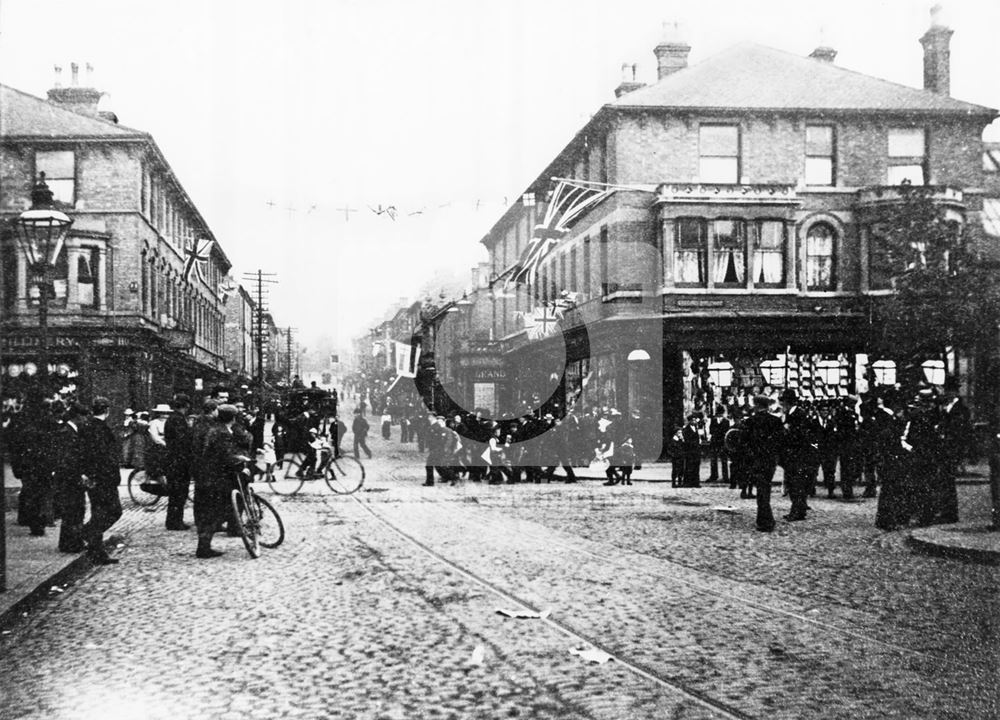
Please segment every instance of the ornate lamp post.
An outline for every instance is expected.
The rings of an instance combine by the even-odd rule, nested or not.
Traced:
[[[47,392],[48,355],[47,350],[47,306],[49,295],[49,271],[58,256],[72,221],[68,216],[54,208],[52,193],[44,181],[44,173],[41,173],[32,191],[32,207],[20,215],[13,223],[18,243],[25,255],[27,261],[29,277],[39,285],[40,344],[39,349],[40,379],[43,392]],[[7,568],[5,513],[0,511],[0,592],[7,590],[6,572]],[[5,498],[4,473],[0,471],[0,503]]]
[[[68,231],[73,221],[65,214],[55,209],[53,201],[53,194],[45,182],[45,174],[41,173],[31,193],[32,207],[20,215],[14,222],[17,241],[26,258],[29,281],[37,285],[39,292],[39,377],[42,391],[48,393],[48,304],[51,293],[50,274],[62,249]]]

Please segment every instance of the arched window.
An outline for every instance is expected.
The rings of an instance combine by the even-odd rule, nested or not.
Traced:
[[[832,226],[823,222],[817,222],[810,227],[806,237],[806,278],[807,290],[827,291],[836,289],[836,232]]]

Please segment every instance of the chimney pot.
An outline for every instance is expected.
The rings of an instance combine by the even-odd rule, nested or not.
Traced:
[[[62,66],[60,65],[54,65],[54,88],[60,88],[61,84]]]
[[[79,78],[79,65],[74,62],[71,65],[71,86],[78,86]]]
[[[636,74],[637,64],[623,63],[621,67],[622,73],[622,78],[620,83],[615,90],[615,96],[618,98],[639,88],[643,87],[644,84],[636,81]]]
[[[663,37],[659,44],[653,50],[658,62],[658,79],[661,80],[671,74],[687,67],[689,54],[691,47],[683,38],[684,33],[680,21],[663,22]]]

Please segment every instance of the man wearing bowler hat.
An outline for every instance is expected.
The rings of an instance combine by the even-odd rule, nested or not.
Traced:
[[[799,406],[797,394],[793,388],[786,388],[781,394],[779,399],[784,409],[786,437],[784,459],[785,481],[791,501],[790,513],[783,517],[789,521],[805,520],[808,508],[807,499],[810,483],[809,468],[816,458],[818,451],[818,446],[812,421],[803,408]]]
[[[746,484],[756,489],[757,508],[756,529],[763,532],[772,532],[775,524],[770,502],[771,483],[784,446],[785,432],[781,419],[770,412],[772,401],[767,395],[756,395],[753,400],[753,413],[741,422],[737,442],[738,448],[737,453],[742,472],[746,473]]]

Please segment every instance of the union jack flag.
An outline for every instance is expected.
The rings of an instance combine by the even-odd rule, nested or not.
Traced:
[[[196,239],[193,243],[185,247],[185,265],[183,271],[183,278],[185,282],[190,282],[193,271],[197,270],[199,279],[205,282],[205,266],[209,260],[210,254],[214,241],[203,239]]]
[[[569,231],[569,227],[579,216],[611,195],[616,189],[605,185],[558,178],[552,178],[557,183],[551,194],[542,222],[535,227],[533,235],[518,260],[507,272],[506,287],[513,283],[529,282],[534,275],[540,263]]]

